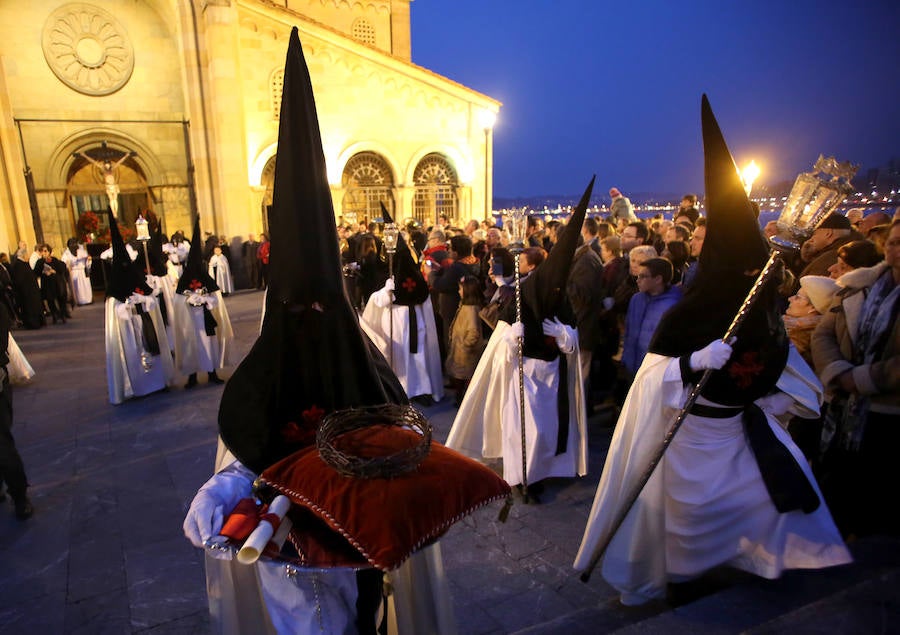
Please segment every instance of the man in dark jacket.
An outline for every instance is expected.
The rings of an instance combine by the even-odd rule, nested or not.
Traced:
[[[573,257],[572,267],[566,285],[567,297],[575,315],[579,344],[579,357],[585,388],[585,397],[590,402],[590,373],[594,350],[603,346],[604,334],[600,318],[603,307],[604,290],[603,285],[603,262],[592,246],[597,242],[595,233],[590,242],[586,242],[577,248]],[[581,232],[584,239],[589,221],[593,222],[592,229],[596,229],[596,221],[587,218]]]

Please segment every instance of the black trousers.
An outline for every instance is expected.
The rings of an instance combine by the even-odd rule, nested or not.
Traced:
[[[10,496],[15,500],[19,500],[26,495],[27,481],[23,463],[15,445],[11,430],[13,420],[12,411],[12,396],[8,377],[4,376],[0,398],[0,482],[5,482]]]

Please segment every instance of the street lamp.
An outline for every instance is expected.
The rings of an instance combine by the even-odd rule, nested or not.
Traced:
[[[489,183],[490,165],[490,134],[496,122],[496,112],[485,109],[480,111],[479,116],[479,121],[484,131],[485,137],[485,163],[484,186],[484,219],[487,220],[491,218],[491,208]]]
[[[758,177],[760,173],[760,169],[752,159],[751,162],[740,172],[741,179],[748,197],[749,197],[754,182]]]

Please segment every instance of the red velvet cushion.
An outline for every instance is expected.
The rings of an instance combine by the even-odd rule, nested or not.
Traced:
[[[390,479],[377,478],[367,479],[342,476],[323,461],[314,447],[301,450],[271,466],[262,473],[262,481],[291,498],[295,505],[291,515],[294,522],[293,540],[305,565],[315,567],[371,565],[383,570],[395,569],[417,549],[435,540],[453,524],[479,507],[508,495],[510,491],[509,485],[486,466],[432,441],[430,453],[415,471]],[[355,453],[382,456],[410,446],[421,438],[416,432],[390,426],[374,426],[342,435],[335,443],[342,451],[353,445]]]

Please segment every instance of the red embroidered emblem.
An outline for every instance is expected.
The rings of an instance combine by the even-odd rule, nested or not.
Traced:
[[[137,287],[134,289],[134,293],[140,295],[145,295],[145,293],[141,288]]]
[[[751,385],[755,377],[759,375],[765,368],[764,364],[758,360],[758,353],[755,351],[747,351],[742,353],[738,360],[731,362],[728,367],[728,373],[734,380],[738,387],[746,389]]]
[[[305,423],[310,424],[318,424],[323,418],[325,411],[313,404],[310,408],[302,412],[302,416]]]
[[[315,442],[316,428],[310,428],[302,427],[294,421],[290,421],[283,425],[281,429],[281,434],[284,441],[289,443],[296,444],[310,445]]]
[[[203,286],[201,282],[193,278],[189,284],[190,288],[195,291],[200,289]]]
[[[415,289],[416,285],[415,281],[411,277],[407,277],[401,286],[409,293],[410,293]]]

